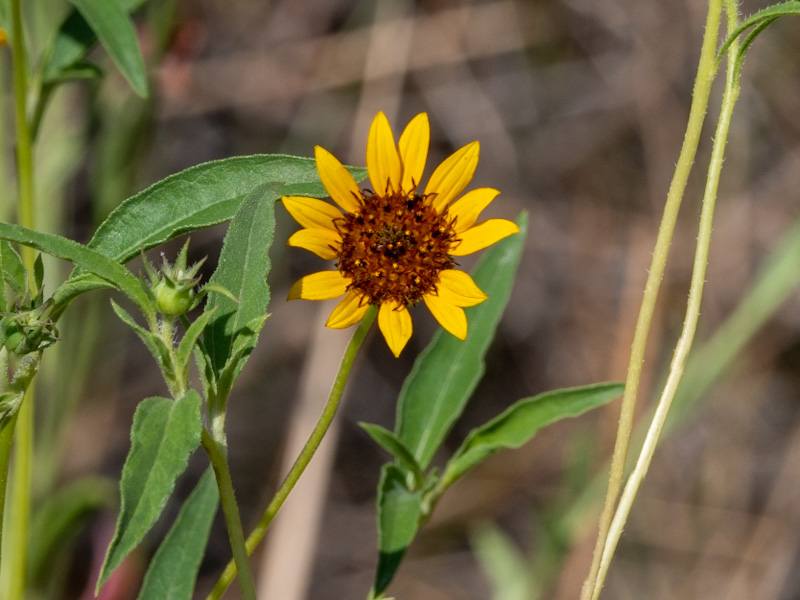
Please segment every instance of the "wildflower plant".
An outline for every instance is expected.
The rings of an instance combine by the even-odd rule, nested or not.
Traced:
[[[169,176],[124,201],[102,222],[87,245],[37,230],[33,153],[42,118],[54,90],[67,82],[102,76],[88,54],[98,41],[137,94],[147,95],[145,68],[130,14],[141,1],[76,0],[42,56],[27,57],[21,0],[12,0],[8,29],[13,61],[20,224],[0,223],[0,262],[5,288],[0,295],[0,533],[4,535],[0,598],[18,600],[25,596],[30,520],[34,385],[42,355],[59,342],[58,321],[80,295],[111,290],[114,313],[145,343],[164,379],[166,394],[141,400],[133,418],[130,448],[119,484],[119,517],[97,579],[98,591],[154,526],[192,454],[201,447],[210,466],[184,504],[150,564],[138,597],[146,600],[191,598],[215,513],[222,507],[233,557],[207,598],[219,598],[236,577],[245,600],[256,598],[249,558],[315,453],[333,420],[358,352],[375,320],[393,356],[401,355],[413,333],[411,311],[423,303],[442,327],[415,361],[398,395],[394,430],[363,423],[363,429],[391,458],[376,478],[378,544],[373,586],[363,594],[371,600],[383,598],[415,537],[449,488],[492,454],[522,446],[547,425],[606,404],[624,392],[623,413],[595,562],[584,589],[584,598],[597,598],[628,511],[649,463],[682,371],[697,321],[713,211],[727,130],[738,90],[744,54],[756,36],[781,15],[800,13],[798,1],[771,7],[740,23],[733,0],[712,0],[689,129],[660,232],[633,350],[627,384],[605,383],[556,390],[521,399],[465,436],[457,450],[437,468],[431,465],[486,370],[486,356],[511,293],[528,229],[528,217],[480,219],[483,210],[500,194],[494,187],[467,190],[478,164],[479,142],[466,144],[433,169],[423,189],[431,128],[424,112],[412,118],[396,143],[387,117],[379,111],[368,133],[365,168],[346,166],[318,145],[313,159],[282,155],[241,156],[202,164]],[[269,319],[271,258],[277,204],[302,226],[285,242],[334,263],[334,268],[305,275],[290,288],[288,299],[326,300],[341,298],[326,322],[330,328],[355,328],[322,412],[308,440],[252,532],[244,534],[228,463],[227,415],[236,382]],[[725,95],[709,173],[687,320],[662,400],[638,463],[617,506],[647,330],[674,223],[708,101],[710,83],[724,56],[728,57]],[[159,268],[143,260],[144,277],[127,266],[130,261],[180,235],[221,223],[230,223],[216,268],[205,283],[202,278],[203,256],[190,265],[188,241],[172,262],[164,254]],[[43,268],[40,252],[72,263],[74,271],[47,296]],[[470,274],[458,268],[457,258],[486,250]],[[728,17],[728,39],[716,47],[723,7]],[[16,445],[13,478],[7,483],[12,443]],[[189,376],[194,364],[199,375],[195,383]],[[2,527],[5,506],[11,514]]]

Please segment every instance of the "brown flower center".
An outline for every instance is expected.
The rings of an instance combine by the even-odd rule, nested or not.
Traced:
[[[342,239],[337,267],[342,274],[353,280],[347,289],[361,292],[369,304],[380,304],[391,299],[406,305],[417,303],[426,293],[435,292],[441,271],[455,267],[455,262],[447,253],[456,239],[453,224],[445,210],[439,214],[423,196],[398,192],[380,196],[364,189],[360,211],[346,214],[342,220],[337,220],[336,225]]]

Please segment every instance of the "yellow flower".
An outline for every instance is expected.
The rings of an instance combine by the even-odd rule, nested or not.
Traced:
[[[386,116],[380,111],[373,120],[367,142],[366,164],[373,190],[361,189],[351,175],[333,155],[319,146],[315,148],[316,165],[322,182],[338,208],[324,201],[306,197],[283,197],[284,206],[303,228],[289,238],[287,245],[304,248],[327,260],[335,260],[337,270],[313,273],[298,280],[291,288],[287,299],[324,300],[344,296],[327,321],[327,327],[346,328],[359,322],[370,305],[379,306],[378,324],[391,351],[398,357],[412,333],[412,321],[407,307],[423,300],[440,325],[462,341],[467,336],[467,320],[463,308],[478,304],[487,298],[467,273],[455,269],[455,257],[474,253],[520,230],[513,222],[503,219],[491,219],[475,224],[481,212],[500,192],[490,188],[474,189],[453,202],[470,182],[478,162],[479,143],[473,142],[456,151],[435,170],[422,194],[416,190],[426,164],[430,133],[428,118],[425,113],[418,114],[407,126],[396,145]]]

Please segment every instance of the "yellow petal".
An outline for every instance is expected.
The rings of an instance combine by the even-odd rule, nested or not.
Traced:
[[[467,332],[467,321],[465,313],[463,309],[452,304],[440,296],[430,294],[426,294],[423,299],[430,311],[437,321],[441,324],[443,328],[462,341],[466,338]]]
[[[456,151],[436,168],[425,189],[425,194],[435,194],[431,204],[440,212],[461,193],[471,180],[478,162],[479,152],[479,145],[477,141],[469,144]]]
[[[290,196],[286,196],[282,198],[284,206],[293,218],[302,226],[308,228],[322,228],[336,231],[333,221],[343,217],[342,212],[332,205],[324,201],[313,198]]]
[[[345,293],[351,280],[345,277],[337,271],[323,271],[304,276],[291,287],[287,299],[324,300],[339,297]]]
[[[292,247],[301,247],[314,253],[318,256],[326,260],[333,260],[337,258],[341,242],[341,238],[338,232],[325,229],[303,229],[296,232],[288,239],[286,245]]]
[[[499,191],[491,188],[481,188],[472,190],[460,198],[448,208],[448,213],[451,218],[455,217],[454,229],[458,233],[465,231],[474,225],[480,214],[493,200],[499,193]]]
[[[486,300],[488,296],[478,287],[470,276],[465,272],[453,269],[443,270],[439,275],[439,280],[437,284],[437,295],[446,301],[458,307],[468,307],[476,305]]]
[[[430,127],[427,113],[420,113],[408,124],[400,138],[398,144],[399,154],[402,166],[402,177],[401,186],[405,192],[414,191],[421,180],[425,167],[428,152],[430,136]]]
[[[355,180],[335,156],[320,146],[315,146],[316,165],[321,181],[333,200],[346,212],[356,212],[360,206],[361,192]]]
[[[450,249],[447,253],[453,256],[464,256],[485,248],[510,235],[519,232],[518,226],[512,222],[504,219],[491,219],[484,221],[457,236],[461,241]]]
[[[357,292],[351,290],[344,297],[334,310],[326,323],[326,326],[337,329],[343,329],[351,326],[360,321],[369,307],[367,302],[362,303],[363,295]]]
[[[366,162],[370,180],[376,194],[383,194],[388,189],[395,190],[399,189],[402,167],[393,136],[388,120],[383,112],[379,112],[373,120],[368,136],[367,145]]]
[[[383,303],[380,307],[378,318],[378,325],[390,349],[396,358],[399,356],[412,334],[412,320],[406,306],[394,301],[389,301]]]

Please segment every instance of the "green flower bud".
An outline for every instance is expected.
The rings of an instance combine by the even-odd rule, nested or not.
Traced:
[[[195,289],[200,280],[198,273],[206,258],[204,258],[190,267],[187,265],[188,239],[180,252],[174,264],[169,263],[162,254],[162,264],[160,272],[145,262],[145,266],[150,283],[150,288],[156,300],[157,309],[161,314],[172,317],[176,317],[184,314],[194,308],[200,302]]]
[[[30,310],[4,316],[0,321],[0,345],[4,346],[8,351],[21,356],[53,345],[58,340],[58,333],[54,323],[48,317],[50,304]]]
[[[179,316],[189,311],[193,306],[195,298],[195,292],[193,287],[185,287],[180,285],[176,285],[168,279],[164,278],[157,282],[152,289],[154,295],[156,299],[157,308],[160,313],[170,316]]]

